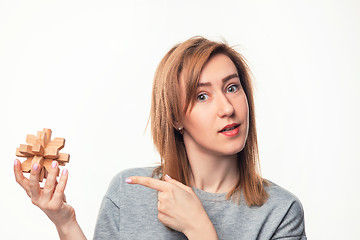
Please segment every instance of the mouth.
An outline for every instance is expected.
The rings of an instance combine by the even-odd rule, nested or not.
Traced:
[[[225,132],[229,132],[237,128],[240,124],[236,123],[231,124],[227,125],[223,128],[223,129],[219,131],[220,133]]]

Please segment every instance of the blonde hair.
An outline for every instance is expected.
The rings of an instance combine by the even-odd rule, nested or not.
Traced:
[[[187,158],[186,150],[182,136],[176,128],[176,123],[179,121],[181,112],[186,112],[190,106],[190,111],[196,98],[196,91],[200,77],[201,72],[204,66],[213,55],[220,53],[224,54],[232,60],[237,69],[241,84],[247,97],[249,110],[249,130],[247,139],[244,147],[242,151],[238,153],[238,164],[240,177],[237,184],[227,195],[227,199],[237,196],[239,198],[242,190],[245,197],[246,202],[249,206],[256,205],[261,205],[265,203],[268,197],[264,187],[267,183],[261,176],[260,172],[254,106],[253,94],[250,71],[243,57],[232,48],[225,43],[211,41],[202,37],[193,37],[182,43],[176,45],[168,51],[158,66],[154,77],[150,119],[151,117],[151,130],[154,143],[161,157],[161,163],[159,167],[155,169],[153,175],[157,175],[162,179],[166,174],[186,185],[190,184],[191,167]],[[180,95],[180,78],[185,79],[185,107],[181,110]]]

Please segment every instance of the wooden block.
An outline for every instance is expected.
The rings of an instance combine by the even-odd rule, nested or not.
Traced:
[[[69,161],[70,155],[66,153],[59,153],[59,155],[57,159],[55,159],[59,162],[68,163]]]
[[[24,172],[28,172],[26,173],[30,172],[32,164],[33,157],[31,157],[27,158],[24,162],[21,163],[22,171]]]
[[[50,172],[52,167],[51,166],[53,160],[51,159],[44,159],[44,168],[49,172]]]
[[[32,156],[36,155],[32,152],[32,147],[31,145],[21,144],[19,150],[20,153],[26,156]]]
[[[32,144],[36,143],[36,136],[34,135],[28,134],[26,138],[26,142],[30,145],[34,145]]]
[[[44,178],[46,179],[48,176],[48,172],[44,167]]]
[[[34,156],[32,160],[32,162],[31,166],[36,163],[42,168],[43,167],[44,157],[42,156]]]
[[[45,139],[46,145],[51,141],[52,130],[50,129],[49,129],[44,128],[43,131],[44,133],[45,131],[45,135],[46,141]]]
[[[44,178],[46,170],[45,168],[41,168],[41,171],[39,177],[39,182],[42,182]],[[47,176],[47,173],[46,174]]]
[[[58,158],[59,154],[59,149],[55,148],[51,148],[47,147],[46,149],[45,147],[44,156],[45,158],[54,159]]]
[[[53,160],[51,159],[45,159],[44,162],[44,168],[48,171],[46,172],[50,172],[52,168],[52,165],[51,167]],[[57,170],[57,176],[59,176],[59,172],[60,172],[59,168],[57,168],[58,172]]]
[[[20,148],[17,148],[16,151],[16,156],[21,157],[26,157],[24,154],[20,153]]]
[[[36,155],[44,155],[44,147],[39,143],[34,143],[32,147],[32,152]]]
[[[65,139],[63,138],[56,138],[54,139],[48,143],[47,147],[52,148],[58,148],[56,149],[60,150],[64,147],[65,143]]]
[[[48,177],[49,171],[53,171],[52,166],[51,167],[53,160],[58,161],[59,166],[63,166],[70,160],[70,155],[65,153],[59,153],[60,149],[64,148],[65,142],[65,138],[56,138],[51,140],[52,133],[51,129],[44,128],[43,131],[38,131],[36,136],[29,133],[26,138],[26,144],[22,144],[19,148],[16,149],[16,156],[21,157],[27,158],[21,165],[23,172],[30,172],[32,167],[35,163],[39,164],[40,170],[40,175],[39,182],[43,181],[43,179]],[[58,167],[57,176],[61,173]]]
[[[37,134],[37,142],[38,142],[45,148],[47,144],[46,141],[46,132],[42,131],[38,131]]]

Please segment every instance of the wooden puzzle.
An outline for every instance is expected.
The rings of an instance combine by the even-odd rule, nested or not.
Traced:
[[[55,138],[51,141],[52,130],[44,128],[43,131],[38,131],[37,136],[28,134],[26,138],[26,144],[21,144],[19,148],[16,149],[16,156],[20,157],[24,157],[27,159],[21,164],[22,172],[29,173],[33,164],[35,163],[39,164],[40,169],[41,169],[39,181],[42,182],[44,178],[47,178],[48,173],[51,168],[52,161],[56,160],[60,166],[64,166],[65,164],[69,162],[70,155],[65,153],[58,153],[64,147],[65,143],[65,138]],[[58,173],[59,177],[59,170]]]

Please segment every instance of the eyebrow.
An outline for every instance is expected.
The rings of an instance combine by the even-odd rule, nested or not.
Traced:
[[[231,79],[235,78],[239,78],[238,74],[236,73],[229,75],[223,78],[222,81],[224,83],[230,80]],[[198,83],[198,87],[209,86],[213,85],[209,82],[204,82],[202,83]]]

